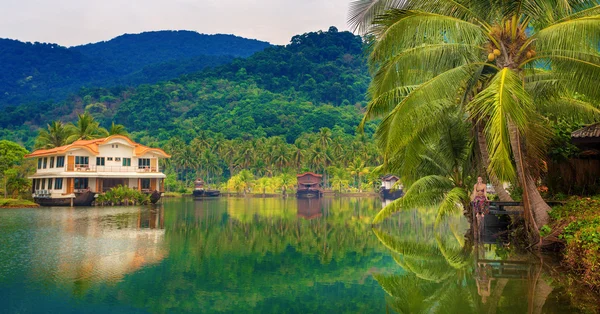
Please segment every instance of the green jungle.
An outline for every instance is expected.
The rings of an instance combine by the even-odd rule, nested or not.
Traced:
[[[219,190],[240,194],[284,194],[293,189],[296,173],[310,171],[324,174],[324,188],[339,192],[376,192],[382,174],[398,174],[405,188],[405,195],[383,209],[372,221],[377,225],[396,212],[416,208],[436,208],[436,225],[452,214],[471,211],[471,193],[478,176],[485,177],[495,189],[497,200],[523,202],[524,220],[515,223],[514,233],[530,247],[559,246],[573,270],[584,275],[587,285],[598,290],[600,215],[596,194],[600,193],[600,179],[568,180],[559,171],[574,160],[589,158],[572,141],[572,132],[600,120],[599,91],[595,83],[600,76],[598,5],[595,1],[567,1],[558,7],[554,1],[536,1],[528,7],[498,1],[491,10],[478,0],[454,1],[408,1],[402,5],[392,1],[358,1],[351,3],[350,23],[362,37],[335,28],[294,36],[287,46],[269,46],[245,58],[237,58],[174,78],[154,77],[149,84],[113,84],[85,86],[61,99],[5,103],[0,121],[0,164],[4,196],[25,197],[30,189],[26,178],[34,166],[22,156],[29,150],[56,147],[81,139],[101,138],[111,134],[124,134],[145,145],[161,147],[173,157],[162,165],[167,178],[165,186],[168,192],[189,193],[195,178],[200,177]],[[560,202],[551,209],[549,201]]]

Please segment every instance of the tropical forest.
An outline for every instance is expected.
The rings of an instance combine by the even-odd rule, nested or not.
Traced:
[[[229,34],[205,34],[189,30],[156,30],[118,36],[109,40],[71,46],[0,38],[0,220],[0,281],[0,299],[6,299],[8,312],[54,312],[175,313],[318,313],[598,313],[600,293],[600,89],[600,0],[404,0],[348,0],[339,10],[348,23],[289,35],[285,45]]]

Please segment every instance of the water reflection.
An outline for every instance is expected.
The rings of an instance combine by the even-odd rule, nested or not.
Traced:
[[[527,253],[516,254],[507,249],[505,243],[485,244],[473,235],[472,231],[459,223],[460,217],[449,217],[434,233],[434,240],[426,238],[417,230],[432,228],[430,224],[415,224],[408,228],[390,228],[390,224],[372,230],[382,244],[390,250],[398,267],[394,274],[376,274],[375,278],[386,293],[386,302],[389,308],[399,313],[443,312],[448,313],[562,313],[586,312],[593,313],[600,310],[596,305],[586,304],[579,308],[571,304],[570,296],[561,289],[556,290],[551,286],[553,279],[547,275],[543,257]],[[413,213],[402,213],[398,219],[406,221]],[[416,234],[407,237],[411,229]]]
[[[201,313],[381,313],[387,310],[400,313],[443,312],[451,313],[506,312],[514,313],[535,312],[539,303],[547,313],[577,312],[564,298],[565,292],[553,287],[545,298],[547,272],[536,257],[522,258],[497,245],[481,245],[468,235],[469,225],[463,217],[452,217],[434,229],[435,216],[425,210],[414,210],[390,219],[380,228],[373,230],[370,222],[380,209],[380,200],[373,198],[329,198],[306,200],[271,198],[259,199],[231,197],[211,200],[172,199],[157,207],[85,208],[81,209],[29,209],[18,211],[0,211],[0,298],[0,312],[78,313],[83,312],[129,313],[133,312],[170,313],[188,312]],[[585,304],[595,303],[586,298]]]

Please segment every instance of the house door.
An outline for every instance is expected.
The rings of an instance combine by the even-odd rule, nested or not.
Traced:
[[[76,156],[67,156],[67,171],[74,171],[75,157]]]

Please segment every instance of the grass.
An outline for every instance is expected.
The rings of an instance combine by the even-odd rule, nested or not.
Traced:
[[[576,272],[582,275],[582,279],[594,289],[600,292],[600,196],[592,197],[572,197],[567,200],[566,204],[554,207],[550,214],[553,221],[552,225],[556,228],[559,226],[565,226],[557,237],[565,242],[564,257],[565,263]]]
[[[39,207],[39,205],[33,202],[28,200],[18,199],[10,199],[0,198],[0,208],[18,208],[35,207]]]

